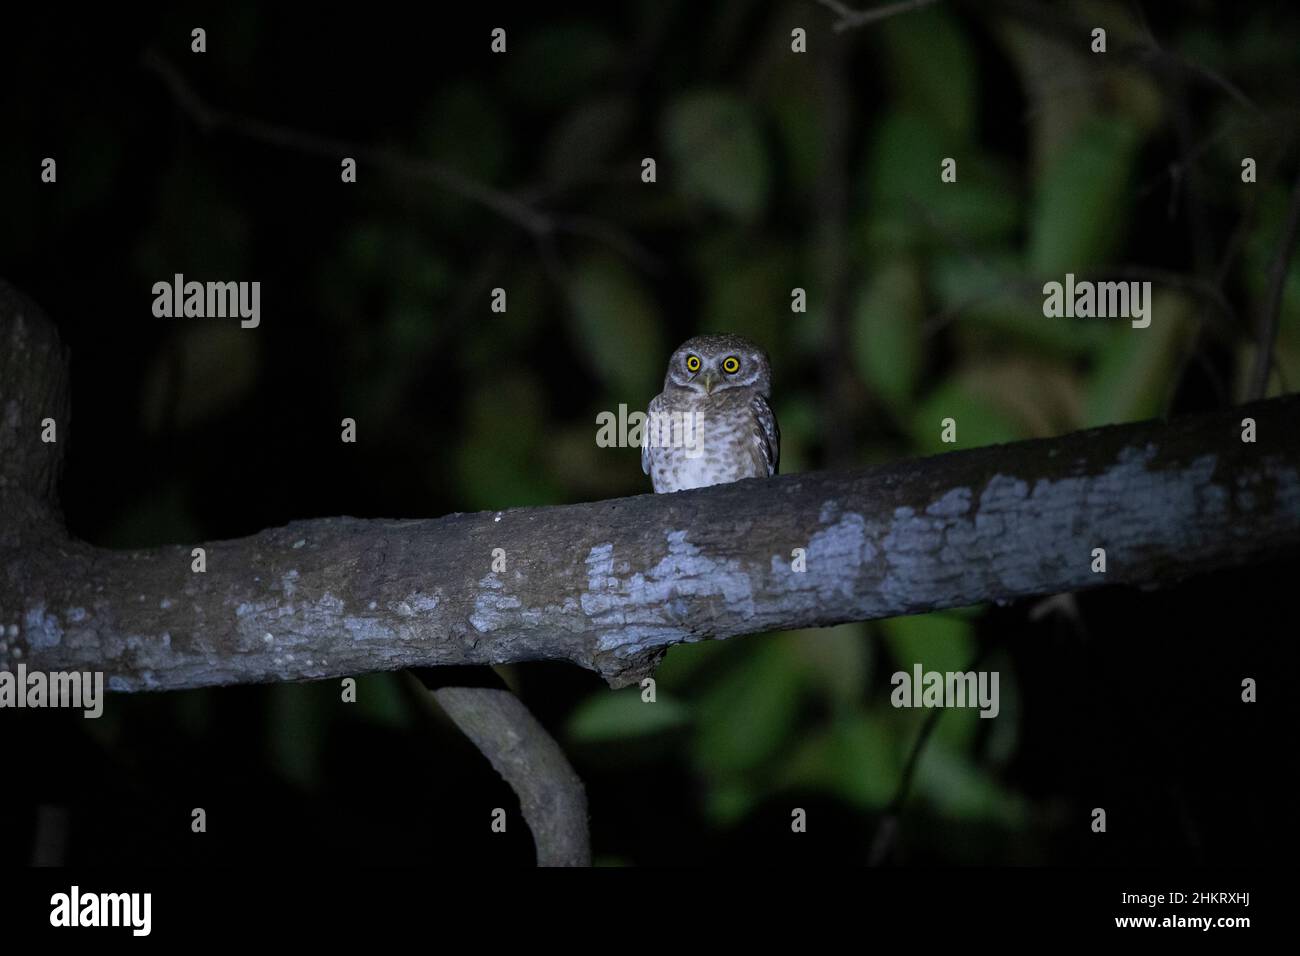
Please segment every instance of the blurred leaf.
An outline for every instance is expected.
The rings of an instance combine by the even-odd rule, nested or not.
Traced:
[[[922,401],[912,418],[910,431],[917,450],[924,455],[1014,441],[1020,437],[1020,430],[1012,417],[994,402],[978,396],[968,383],[958,377],[947,380]],[[941,440],[942,422],[947,417],[956,421],[956,443],[946,443]]]
[[[578,343],[594,369],[616,396],[639,408],[655,394],[667,357],[660,335],[661,320],[656,305],[635,275],[620,261],[607,256],[598,256],[582,260],[572,273],[569,292]]]
[[[877,809],[889,802],[897,785],[900,767],[888,725],[880,717],[859,712],[847,715],[836,720],[827,728],[807,737],[777,775],[778,784],[786,788],[813,788],[827,791],[863,809]]]
[[[1030,222],[1029,263],[1034,275],[1055,279],[1069,272],[1080,274],[1098,265],[1115,252],[1129,204],[1129,185],[1140,141],[1136,127],[1129,121],[1113,116],[1092,116],[1082,123],[1066,149],[1061,150],[1049,164],[1038,183]]]
[[[660,690],[667,689],[678,692],[727,655],[735,652],[736,646],[723,641],[711,639],[673,645],[655,671],[655,679]]]
[[[886,74],[890,79],[898,103],[920,114],[933,117],[949,132],[964,138],[969,135],[976,121],[976,106],[980,84],[974,54],[961,21],[942,6],[933,6],[928,9],[904,16],[888,18],[879,27],[885,46],[887,62]]]
[[[858,294],[853,316],[853,349],[859,373],[867,384],[897,413],[908,408],[917,383],[921,362],[920,326],[923,308],[923,291],[919,267],[905,260],[896,258],[883,264],[870,278]]]
[[[961,340],[963,352],[985,347],[1002,351],[1009,345],[1029,344],[1062,355],[1084,355],[1103,343],[1107,330],[1103,324],[1088,320],[1050,319],[1042,315],[1043,294],[1038,279],[1025,275],[1023,264],[1018,256],[1006,249],[981,249],[980,258],[975,260],[965,253],[936,254],[932,259],[930,281],[943,307],[935,313]]]
[[[920,663],[923,669],[944,672],[964,672],[973,655],[974,649],[973,627],[969,621],[936,613],[926,614],[892,618],[879,622],[894,661],[900,670],[911,674],[914,664]]]
[[[1073,44],[1047,35],[1030,24],[1020,22],[1013,18],[1002,18],[993,25],[994,33],[1006,51],[1008,61],[1017,69],[1029,106],[1026,117],[1032,157],[1029,172],[1034,180],[1041,176],[1043,169],[1068,148],[1082,121],[1098,107],[1097,58],[1089,53],[1086,44]]]
[[[1085,423],[1087,427],[1152,418],[1163,413],[1170,389],[1172,374],[1177,369],[1188,338],[1195,330],[1189,301],[1178,294],[1159,292],[1152,295],[1150,327],[1134,329],[1126,319],[1095,319],[1091,321],[1110,324],[1108,342],[1103,349],[1088,386]]]
[[[697,728],[694,750],[695,764],[709,777],[751,769],[773,756],[794,733],[802,681],[797,657],[787,645],[768,639],[750,642],[760,645],[702,694],[696,710]]]
[[[664,135],[667,150],[683,195],[704,201],[741,220],[752,221],[763,212],[769,189],[769,160],[754,110],[745,102],[732,94],[723,92],[700,92],[683,97],[669,107],[666,117]],[[666,172],[660,169],[661,182]]]
[[[921,242],[944,248],[1008,238],[1019,228],[1022,203],[1020,190],[1011,176],[996,162],[967,146],[958,145],[933,116],[897,109],[880,121],[873,135],[866,159],[865,181],[870,205],[860,229],[867,247],[880,252],[906,250]],[[957,161],[957,182],[945,183],[940,179],[942,161],[949,156]]]
[[[715,826],[724,828],[736,825],[756,807],[760,799],[760,794],[752,784],[739,779],[726,778],[719,780],[711,781],[706,791],[705,812]]]
[[[934,746],[927,749],[917,767],[915,783],[918,792],[942,814],[956,820],[984,819],[997,822],[1009,827],[1020,828],[1025,825],[1028,810],[1024,798],[998,784],[989,772],[976,767],[967,756],[944,747]]]
[[[872,136],[866,162],[866,181],[872,208],[866,218],[872,247],[883,249],[903,249],[927,235],[926,223],[918,214],[919,209],[932,208],[936,202],[942,202],[942,187],[957,185],[940,183],[941,160],[952,153],[945,145],[945,136],[931,118],[911,112],[895,110],[887,114],[879,123]]]
[[[653,734],[687,725],[690,721],[690,710],[683,704],[657,690],[655,702],[643,702],[639,687],[625,690],[597,692],[580,703],[569,719],[566,733],[573,741],[587,743],[621,740],[635,736]]]

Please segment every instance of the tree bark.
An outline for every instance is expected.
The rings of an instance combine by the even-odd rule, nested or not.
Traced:
[[[323,678],[416,666],[563,659],[595,670],[617,687],[644,677],[667,647],[682,642],[878,618],[1111,584],[1154,586],[1196,574],[1300,553],[1300,396],[1287,396],[1189,419],[1117,426],[850,471],[794,474],[672,494],[414,520],[320,518],[269,529],[246,538],[120,552],[93,547],[66,534],[53,495],[62,443],[68,440],[66,372],[56,333],[35,307],[0,285],[0,669],[103,670],[110,690],[130,691]],[[40,421],[58,420],[58,444],[42,444]],[[206,549],[206,573],[192,572],[192,547]],[[1253,417],[1258,441],[1243,442],[1241,421]],[[505,550],[506,571],[492,571],[495,548]],[[1105,572],[1093,571],[1096,548],[1105,549]],[[807,570],[792,570],[800,548]]]

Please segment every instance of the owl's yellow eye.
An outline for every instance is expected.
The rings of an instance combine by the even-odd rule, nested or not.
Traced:
[[[699,357],[695,355],[689,355],[686,360],[686,366],[687,370],[693,373],[699,371],[701,365],[701,361]]]
[[[740,366],[739,360],[736,357],[732,356],[725,359],[722,364],[723,371],[729,374],[733,374],[739,370]]]

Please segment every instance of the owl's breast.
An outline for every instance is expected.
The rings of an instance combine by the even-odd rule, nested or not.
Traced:
[[[655,493],[672,492],[767,475],[766,468],[759,465],[752,451],[755,422],[746,409],[729,402],[702,402],[682,411],[679,424],[670,432],[662,432],[659,445],[650,449],[651,477]]]

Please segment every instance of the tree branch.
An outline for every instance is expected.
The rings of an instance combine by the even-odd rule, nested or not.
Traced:
[[[425,699],[432,698],[487,759],[518,796],[522,812],[535,840],[538,866],[590,866],[587,801],[583,784],[557,743],[521,701],[507,688],[451,685],[427,686],[420,671],[407,671]]]
[[[61,348],[49,322],[0,284],[0,515],[0,669],[101,670],[111,690],[125,691],[324,678],[414,666],[559,659],[593,669],[618,687],[644,677],[667,647],[680,642],[865,620],[1110,584],[1153,586],[1197,573],[1300,554],[1300,396],[1283,397],[1209,415],[1112,427],[845,472],[795,474],[671,494],[415,520],[314,519],[206,545],[206,573],[192,572],[191,543],[124,552],[94,548],[67,535],[47,494],[68,432],[60,418],[59,445],[41,444],[39,420],[66,403]],[[1241,442],[1240,419],[1255,418],[1258,442]],[[1107,573],[1091,572],[1096,547],[1107,549]],[[805,548],[806,572],[790,570],[795,548]],[[491,570],[494,548],[504,548],[507,571]]]

